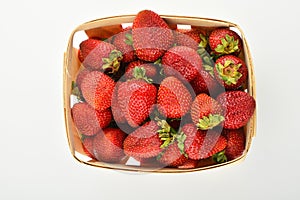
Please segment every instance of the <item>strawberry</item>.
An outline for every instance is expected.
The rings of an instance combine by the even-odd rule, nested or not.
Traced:
[[[176,46],[186,46],[191,48],[195,50],[199,49],[198,48],[198,44],[200,43],[200,38],[198,34],[194,31],[181,29],[177,29],[174,33],[175,40]]]
[[[84,137],[82,143],[83,149],[87,156],[88,156],[93,159],[95,158],[93,151],[93,142],[94,136],[92,137]]]
[[[159,147],[162,145],[162,141],[161,141],[157,132],[159,129],[159,127],[155,121],[151,121],[147,122],[143,125],[130,134],[128,135],[123,144],[124,150],[126,155],[131,156],[138,159],[141,158],[150,158],[158,155],[163,150]]]
[[[85,76],[86,75],[91,71],[85,68],[83,70],[79,71],[76,77],[76,81],[74,82],[73,80],[72,85],[72,95],[75,95],[79,101],[84,101],[84,99],[82,95],[81,88],[82,81]]]
[[[134,73],[134,68],[137,67],[141,68],[142,67],[144,68],[146,72],[145,76],[146,76],[152,79],[155,78],[156,78],[157,72],[157,70],[154,64],[150,63],[146,63],[140,60],[130,62],[126,69],[125,75],[127,79],[133,78],[134,76],[133,71]]]
[[[112,72],[118,71],[120,64],[121,59],[122,61],[122,54],[121,52],[117,50],[115,46],[109,43],[100,40],[94,39],[87,39],[80,43],[80,48],[78,54],[79,61],[87,68],[91,70],[101,70],[103,71],[109,69],[111,73]]]
[[[137,127],[147,119],[150,113],[150,108],[155,104],[156,100],[157,89],[153,84],[149,83],[149,79],[145,76],[145,70],[142,68],[135,68],[134,72],[135,78],[127,81],[120,84],[118,90],[118,100],[121,109],[129,125],[133,127]]]
[[[223,89],[221,87],[220,85],[212,75],[208,72],[204,70],[201,70],[197,75],[191,82],[191,86],[192,86],[196,94],[205,93],[209,94],[210,95],[214,95]]]
[[[185,46],[175,46],[170,49],[166,52],[162,58],[162,63],[164,67],[164,72],[167,76],[171,76],[176,74],[176,72],[178,72],[188,81],[190,81],[194,79],[202,68],[202,60],[201,58],[195,50]]]
[[[112,117],[111,111],[109,109],[103,110],[102,111],[96,110],[88,104],[86,103],[77,103],[72,107],[71,111],[75,126],[76,126],[79,131],[83,134],[87,136],[91,136],[94,135],[103,128],[107,127],[111,121]]]
[[[216,99],[224,109],[224,118],[225,116],[224,124],[224,128],[229,129],[238,129],[246,125],[252,116],[254,112],[256,105],[255,99],[247,93],[243,91],[226,91],[228,92],[221,93]]]
[[[97,39],[88,39],[83,41],[79,44],[78,57],[78,58],[80,62],[84,62],[84,61],[89,54],[99,45],[101,41]],[[99,61],[100,60],[95,60],[89,64],[92,66],[96,66]],[[88,61],[86,61],[86,66],[88,66]],[[90,56],[92,57],[92,53]]]
[[[187,161],[188,157],[185,151],[185,141],[187,136],[181,131],[182,130],[177,131],[165,120],[160,119],[156,117],[157,124],[160,128],[157,132],[159,133],[159,137],[163,142],[163,143],[160,147],[164,150],[157,156],[157,160],[162,164],[167,166],[176,167],[181,165]]]
[[[183,165],[178,166],[178,168],[183,169],[187,169],[196,168],[198,163],[198,161],[196,160],[189,159],[182,164]]]
[[[98,71],[92,71],[86,75],[82,81],[81,87],[82,93],[83,96],[87,103],[88,103],[97,110],[104,110],[110,107],[111,106],[111,102],[113,90],[115,85],[115,83],[110,77],[103,73]]]
[[[198,31],[194,29],[189,30],[181,29],[177,29],[174,33],[176,45],[179,46],[186,46],[196,50],[200,47],[201,47],[205,48],[207,44],[207,40],[203,34]]]
[[[107,128],[102,131],[99,132],[95,137],[93,141],[93,153],[97,160],[112,163],[116,163],[121,161],[125,156],[123,148],[123,142],[125,139],[127,135],[119,129],[117,128]]]
[[[128,71],[130,71],[136,67],[142,66],[143,64],[148,63],[142,60],[136,60],[134,61],[133,61],[129,63],[128,63],[127,67],[125,71],[125,75],[128,75],[126,74],[130,72]],[[131,71],[130,74],[132,75]]]
[[[237,54],[242,50],[242,41],[239,35],[235,32],[227,28],[219,28],[212,31],[212,32],[209,37],[209,43],[210,47],[215,54],[217,55],[232,54],[232,53]]]
[[[79,89],[80,91],[81,89],[81,85],[84,78],[90,71],[91,70],[89,70],[85,68],[86,69],[81,70],[77,75],[76,79],[76,83]]]
[[[226,55],[217,59],[215,63],[214,73],[216,78],[219,83],[225,87],[225,89],[238,89],[244,83],[247,81],[248,74],[248,70],[246,64],[239,58],[235,56],[231,55]]]
[[[226,138],[227,140],[227,146],[224,150],[213,155],[213,160],[217,163],[221,163],[236,159],[242,155],[245,149],[245,136],[244,131],[241,127],[240,129],[236,129],[232,130],[228,129],[224,129],[222,133]]]
[[[131,30],[124,30],[124,31],[119,33],[114,37],[113,44],[123,55],[122,63],[123,62],[127,63],[136,60],[136,56],[132,44],[133,46],[132,35]]]
[[[188,159],[180,150],[178,146],[178,142],[176,141],[171,144],[162,152],[161,156],[158,156],[158,161],[166,166],[175,167],[179,166],[184,164]]]
[[[193,123],[197,125],[198,128],[202,130],[206,130],[214,128],[216,126],[220,125],[224,119],[223,114],[223,110],[221,106],[216,100],[204,93],[202,93],[197,96],[196,97],[192,104],[191,109],[191,116]]]
[[[135,18],[133,22],[132,29],[133,45],[135,49],[137,57],[142,60],[153,62],[160,58],[165,52],[167,50],[172,46],[174,40],[172,31],[167,24],[159,15],[152,11],[148,10],[143,10],[138,13]]]
[[[225,150],[225,154],[227,158],[227,160],[232,160],[242,155],[245,149],[245,136],[244,131],[241,127],[240,129],[233,130],[225,129],[223,131],[224,134],[227,139],[227,146]]]
[[[209,158],[210,157],[218,152],[219,152],[225,149],[227,144],[226,138],[219,133],[215,131],[212,130],[208,132],[208,131],[197,130],[197,128],[192,124],[187,124],[182,128],[182,132],[186,135],[186,139],[184,144],[185,146],[185,151],[190,159],[196,160]]]
[[[118,100],[118,90],[119,86],[121,83],[122,82],[117,82],[113,91],[112,99],[111,104],[111,108],[113,117],[115,122],[118,123],[125,123],[126,121],[126,119],[124,113],[123,113]]]
[[[187,87],[176,78],[172,76],[165,78],[161,83],[158,90],[157,103],[160,110],[162,114],[166,115],[167,118],[179,118],[186,114],[189,110],[192,102],[192,96]]]

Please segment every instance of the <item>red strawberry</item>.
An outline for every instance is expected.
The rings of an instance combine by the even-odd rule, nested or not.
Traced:
[[[85,76],[86,75],[91,71],[87,69],[82,69],[84,70],[81,70],[78,74],[76,78],[76,83],[79,89],[81,88],[81,85],[83,80]]]
[[[120,84],[118,90],[118,100],[121,109],[129,125],[133,127],[137,127],[147,119],[150,113],[152,107],[156,102],[156,97],[157,91],[156,87],[152,84],[147,82],[147,78],[145,76],[145,70],[141,68],[135,68],[135,77],[139,79],[132,79],[127,81]]]
[[[235,32],[229,29],[225,28],[220,28],[213,31],[212,32],[209,37],[209,44],[214,53],[218,55],[231,54],[233,53],[238,54],[242,49],[242,41],[239,35]]]
[[[85,76],[86,75],[91,71],[85,68],[83,70],[79,71],[78,75],[77,73],[76,81],[74,82],[72,82],[72,95],[75,95],[79,101],[84,101],[81,91],[81,87],[82,81]]]
[[[225,129],[223,132],[225,136],[227,139],[227,146],[225,150],[225,154],[227,158],[227,160],[232,160],[241,156],[243,153],[245,149],[245,136],[244,131],[242,128],[240,129],[233,130]]]
[[[106,162],[115,163],[120,162],[125,156],[123,148],[123,142],[125,139],[127,135],[119,129],[115,128],[107,128],[102,131],[101,131],[95,136],[93,144],[94,154],[97,160]]]
[[[93,141],[94,137],[84,137],[84,138],[82,142],[83,149],[84,151],[87,155],[88,156],[93,159],[96,157],[94,157],[93,148]]]
[[[133,61],[137,58],[136,57],[132,44],[133,46],[132,35],[131,30],[125,30],[125,31],[118,33],[114,38],[113,45],[116,46],[119,51],[123,54],[123,58],[122,61],[126,63]]]
[[[126,122],[126,119],[124,114],[121,109],[118,99],[118,90],[119,86],[121,83],[122,82],[117,82],[114,89],[112,97],[111,106],[112,114],[115,121],[115,122],[119,123],[123,123]]]
[[[127,79],[133,78],[134,76],[134,68],[137,67],[141,68],[142,66],[145,69],[146,73],[145,75],[150,78],[152,79],[156,77],[157,73],[157,70],[154,64],[150,63],[146,63],[142,61],[138,60],[139,61],[134,61],[130,63],[126,69],[125,75]]]
[[[111,102],[113,90],[114,89],[115,83],[110,77],[101,72],[97,71],[92,71],[86,75],[85,76],[82,82],[81,86],[82,94],[87,103],[88,103],[93,107],[98,110],[104,110],[110,107],[111,106]]]
[[[77,128],[81,133],[85,135],[90,136],[94,135],[103,128],[107,127],[111,121],[112,117],[111,111],[109,109],[103,110],[102,111],[96,110],[86,103],[76,103],[72,108],[71,110],[74,123]]]
[[[183,169],[187,169],[196,168],[198,163],[198,161],[196,160],[188,159],[187,161],[182,164],[183,165],[178,166],[178,168]]]
[[[220,91],[222,89],[220,85],[210,73],[204,70],[201,70],[197,75],[191,82],[191,86],[192,86],[196,94],[205,93],[209,94],[210,95],[214,95]]]
[[[195,126],[192,124],[187,124],[182,128],[182,132],[186,135],[185,146],[185,151],[190,159],[196,160],[209,158],[210,157],[218,152],[219,152],[225,149],[227,144],[226,138],[219,133],[215,131],[210,130],[212,131],[206,132],[208,131],[197,130]]]
[[[204,93],[200,93],[195,99],[192,104],[191,109],[191,115],[192,121],[196,124],[198,128],[202,130],[206,130],[214,128],[214,127],[219,125],[224,119],[223,114],[223,110],[221,106],[216,100]]]
[[[130,134],[128,135],[123,144],[125,153],[126,155],[131,156],[138,159],[141,158],[150,158],[158,155],[162,150],[160,147],[162,145],[162,141],[161,141],[157,132],[159,128],[155,121],[149,121],[151,122],[147,122],[142,126],[140,127]]]
[[[197,50],[200,42],[200,38],[197,32],[191,30],[177,29],[174,33],[176,45],[179,46],[186,46],[191,48],[195,50]]]
[[[162,152],[161,156],[158,156],[158,161],[163,164],[167,166],[169,166],[174,167],[179,166],[185,163],[188,159],[180,150],[178,146],[177,140],[176,142],[175,142],[171,144]]]
[[[192,98],[191,94],[184,84],[180,82],[177,78],[171,76],[164,79],[161,83],[159,87],[157,100],[158,108],[163,111],[162,113],[168,118],[179,118],[186,114],[189,110],[192,102]]]
[[[255,99],[247,93],[243,91],[226,91],[228,92],[221,93],[217,98],[217,100],[223,108],[224,110],[224,118],[225,116],[224,124],[224,128],[229,129],[237,129],[242,127],[246,125],[252,116],[254,112],[256,106]]]
[[[78,57],[79,61],[82,62],[83,62],[88,55],[99,45],[101,41],[97,39],[88,39],[83,41],[82,41],[79,46]],[[97,65],[96,63],[100,62],[95,60],[91,63],[92,66]],[[88,65],[88,61],[86,61],[86,66]],[[90,56],[92,56],[91,54]]]
[[[148,63],[142,60],[136,60],[134,61],[133,61],[129,63],[128,64],[126,69],[126,73],[128,73],[128,71],[135,68],[136,67],[138,67],[146,63]]]
[[[122,54],[121,52],[117,50],[115,46],[109,43],[100,40],[94,39],[87,39],[80,43],[80,48],[78,54],[79,59],[85,67],[91,70],[104,70],[108,69],[112,72],[118,71],[120,64],[121,59],[122,61]]]
[[[226,55],[217,59],[215,63],[214,73],[217,80],[217,81],[227,89],[236,89],[240,87],[244,83],[247,81],[248,74],[248,70],[246,64],[239,58],[235,56],[231,55]]]
[[[207,40],[204,35],[197,30],[193,29],[189,30],[182,29],[178,29],[174,32],[175,40],[177,46],[186,46],[196,50],[200,47],[201,47],[205,48],[207,44]]]
[[[136,53],[137,57],[142,60],[153,62],[160,58],[165,52],[168,49],[172,46],[174,38],[173,37],[172,31],[167,24],[159,15],[152,11],[148,10],[143,10],[138,13],[134,19],[132,29],[133,43]]]
[[[185,46],[175,46],[170,49],[166,52],[162,58],[162,63],[165,67],[164,68],[164,72],[167,76],[171,76],[176,74],[176,72],[178,72],[188,81],[190,81],[194,79],[202,68],[202,60],[201,58],[195,50]]]

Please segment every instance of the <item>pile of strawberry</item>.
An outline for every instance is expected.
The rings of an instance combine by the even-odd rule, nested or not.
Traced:
[[[71,111],[74,123],[79,132],[83,147],[89,157],[102,162],[117,163],[125,163],[128,158],[133,158],[143,166],[153,166],[187,168],[194,168],[205,159],[210,159],[217,163],[225,162],[237,158],[242,155],[245,149],[245,137],[244,128],[254,113],[255,107],[255,99],[246,92],[248,76],[248,70],[246,65],[240,57],[243,51],[242,41],[239,35],[228,28],[216,28],[209,31],[199,28],[193,28],[188,30],[178,29],[172,30],[166,22],[157,14],[148,10],[143,10],[137,14],[131,27],[124,28],[121,32],[104,41],[96,38],[90,38],[81,42],[78,53],[78,58],[82,65],[73,86],[73,94],[79,99],[74,104]]]

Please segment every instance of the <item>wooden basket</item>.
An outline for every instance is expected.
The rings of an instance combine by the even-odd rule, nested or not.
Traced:
[[[77,27],[72,33],[69,39],[68,46],[64,56],[64,65],[63,72],[64,76],[63,80],[64,94],[64,113],[67,137],[71,153],[79,162],[89,165],[97,167],[120,170],[132,171],[151,172],[170,173],[189,172],[209,169],[228,165],[242,161],[245,157],[251,145],[252,138],[255,136],[256,130],[256,110],[246,127],[245,128],[246,138],[246,147],[243,155],[234,160],[220,164],[214,164],[207,160],[199,161],[197,168],[189,169],[165,168],[150,168],[120,164],[113,164],[101,162],[92,159],[87,156],[84,151],[79,136],[78,131],[73,122],[71,115],[71,104],[70,97],[72,90],[72,83],[76,78],[80,65],[77,54],[78,48],[73,46],[74,40],[74,35],[78,32],[82,32],[89,37],[107,38],[121,31],[121,24],[128,23],[132,23],[136,15],[122,15],[94,20],[83,24]],[[255,98],[256,98],[255,82],[254,76],[252,59],[250,53],[246,40],[242,31],[239,26],[233,23],[220,20],[192,17],[161,15],[162,18],[168,23],[171,28],[180,25],[190,25],[193,27],[199,27],[202,29],[213,29],[219,27],[226,27],[235,28],[239,32],[242,39],[244,52],[240,53],[248,68],[249,75],[248,78],[248,84],[246,89],[249,94]]]

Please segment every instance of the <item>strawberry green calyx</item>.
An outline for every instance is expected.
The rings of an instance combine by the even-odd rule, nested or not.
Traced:
[[[200,56],[202,59],[203,63],[203,67],[205,71],[209,72],[210,76],[211,74],[213,78],[214,76],[214,71],[213,73],[214,64],[215,64],[212,57],[210,55],[205,49],[205,48],[202,47],[198,49],[197,52]]]
[[[179,132],[176,136],[177,141],[177,145],[179,149],[181,154],[182,154],[186,157],[188,157],[188,156],[185,151],[185,147],[184,143],[186,139],[187,136],[183,133],[185,132]]]
[[[225,154],[225,150],[222,151],[217,153],[212,156],[212,159],[217,163],[222,163],[227,162],[228,159],[227,158]]]
[[[153,81],[152,79],[147,77],[146,75],[146,71],[144,67],[136,67],[133,69],[133,73],[134,79],[139,80],[137,79],[142,79],[146,81],[148,83],[152,83]]]
[[[157,125],[161,128],[157,131],[159,135],[159,137],[163,142],[163,144],[159,147],[163,148],[165,148],[167,147],[175,141],[176,137],[175,137],[177,134],[176,130],[175,130],[170,126],[166,120],[158,120],[157,123]]]
[[[170,126],[166,120],[161,120],[156,117],[155,120],[157,120],[157,125],[162,128],[157,131],[159,135],[159,137],[163,142],[163,144],[159,147],[164,149],[165,148],[177,141],[177,145],[180,151],[180,153],[187,157],[187,155],[185,152],[184,147],[184,143],[186,139],[186,135],[181,131],[182,132],[177,132],[175,129]]]
[[[132,46],[133,45],[133,41],[132,34],[126,33],[125,36],[126,39],[124,41],[126,44]]]
[[[201,41],[198,46],[203,48],[207,48],[206,47],[208,43],[207,37],[206,37],[202,34],[200,34]]]
[[[198,129],[202,130],[206,130],[211,129],[217,126],[223,121],[225,120],[224,116],[217,114],[209,114],[209,117],[205,116],[201,119],[199,119],[199,122],[197,124]]]
[[[161,58],[160,58],[153,63],[156,65],[161,66]]]
[[[233,36],[229,36],[227,33],[224,39],[223,37],[221,40],[221,44],[219,44],[215,49],[214,48],[215,52],[222,54],[230,54],[236,52],[240,51],[239,50],[238,43],[239,45],[239,40],[235,40]]]
[[[205,64],[203,66],[204,70],[208,72],[213,78],[214,76],[213,67],[209,65]]]
[[[223,66],[221,63],[217,63],[216,65],[216,69],[219,75],[219,76],[227,85],[236,84],[238,80],[242,77],[242,74],[238,71],[239,69],[242,65],[240,64],[236,64],[231,60],[226,60]]]
[[[205,48],[201,47],[197,50],[197,52],[202,58],[206,53],[206,52]]]
[[[72,95],[76,96],[78,101],[82,102],[83,100],[83,98],[79,88],[78,87],[75,81],[72,81]]]
[[[110,69],[112,70],[108,73],[114,73],[118,71],[120,66],[120,63],[123,58],[122,53],[120,51],[116,50],[112,50],[110,54],[109,53],[109,58],[104,58],[102,59],[104,64],[103,63],[102,69],[105,70]]]
[[[164,68],[162,66],[162,59],[160,58],[154,62],[154,65],[158,66],[160,70],[159,69],[159,73],[161,76],[165,76],[164,72]]]

